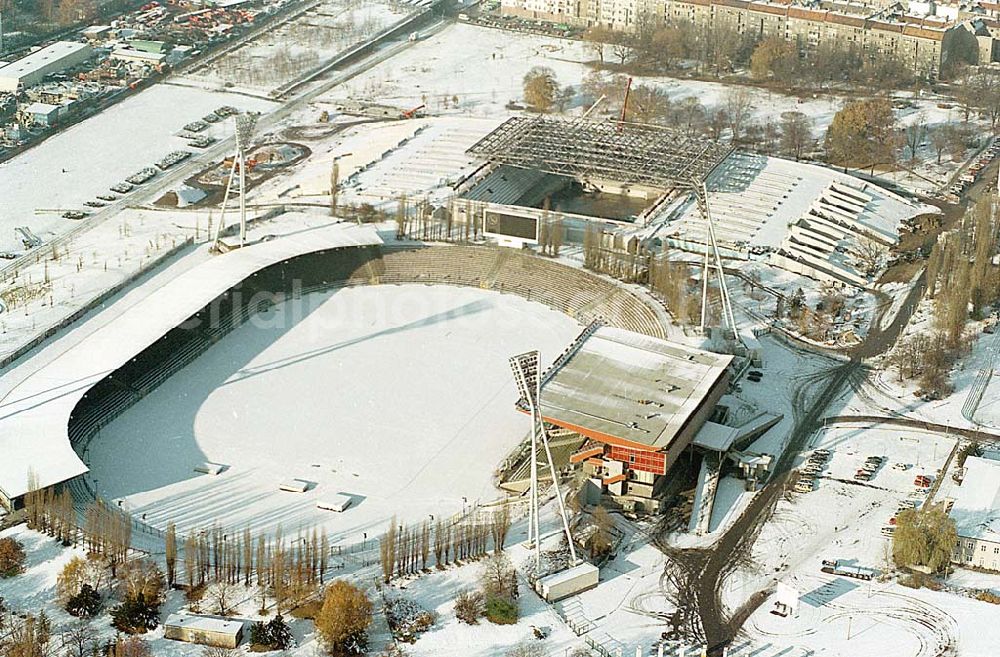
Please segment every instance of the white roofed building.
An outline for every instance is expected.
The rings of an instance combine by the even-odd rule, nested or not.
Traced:
[[[59,41],[0,68],[0,91],[14,92],[39,83],[47,76],[77,65],[89,59],[93,52],[89,44],[67,41]]]
[[[961,565],[1000,571],[1000,461],[986,458],[970,457],[965,461],[966,473],[961,485],[957,489],[954,505],[949,513],[955,523],[959,539],[952,560]]]
[[[242,640],[244,631],[244,621],[199,615],[171,614],[164,623],[164,638],[215,647],[234,649],[239,645]]]

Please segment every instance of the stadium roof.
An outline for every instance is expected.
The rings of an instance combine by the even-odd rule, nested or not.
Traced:
[[[288,233],[283,235],[276,226],[277,239],[259,243],[218,256],[177,276],[126,309],[104,327],[91,333],[50,361],[32,370],[31,360],[25,364],[30,372],[3,397],[0,407],[0,489],[8,498],[16,498],[28,492],[29,473],[33,473],[41,489],[86,473],[87,469],[70,444],[67,432],[69,417],[75,406],[91,387],[127,362],[224,292],[260,269],[299,255],[342,247],[376,245],[382,243],[374,227],[349,224],[327,224],[319,227],[302,222],[296,223],[294,214],[283,215],[281,224]]]
[[[625,183],[646,185],[663,188],[698,185],[734,151],[732,147],[716,141],[688,136],[676,130],[653,125],[610,122],[598,122],[581,119],[572,120],[539,116],[535,117],[516,117],[509,119],[468,149],[469,153],[496,163],[578,177],[594,177]]]
[[[707,352],[680,344],[611,327],[601,327],[589,334],[585,333],[544,377],[541,392],[541,414],[546,421],[574,430],[597,440],[644,450],[662,450],[670,446],[723,376],[733,357]]]

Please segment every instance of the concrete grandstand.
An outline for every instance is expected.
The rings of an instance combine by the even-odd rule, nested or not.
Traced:
[[[534,243],[536,236],[525,222],[558,215],[566,243],[581,243],[585,225],[597,221],[605,228],[649,242],[660,243],[701,255],[710,239],[704,213],[708,206],[715,228],[715,242],[723,258],[739,261],[762,260],[773,266],[821,281],[868,288],[872,273],[871,253],[898,243],[901,224],[936,209],[910,200],[859,178],[824,167],[738,151],[710,140],[692,140],[660,127],[539,118],[510,119],[467,149],[485,164],[455,185],[460,197],[473,203],[490,235],[506,244]]]

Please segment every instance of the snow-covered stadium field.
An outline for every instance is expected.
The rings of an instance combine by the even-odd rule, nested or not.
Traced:
[[[527,418],[514,411],[515,388],[506,358],[529,349],[539,348],[547,364],[576,336],[581,327],[567,316],[522,298],[478,289],[443,286],[405,285],[350,288],[315,294],[278,306],[235,330],[101,431],[91,444],[87,460],[98,491],[158,528],[175,521],[180,532],[212,526],[266,530],[320,526],[337,542],[353,542],[378,531],[391,516],[412,520],[462,511],[463,506],[494,499],[493,470],[527,432]],[[354,496],[354,505],[343,513],[323,512],[315,504],[340,492]],[[192,469],[204,460],[224,464],[229,468],[219,476],[197,475]],[[304,494],[278,491],[279,483],[297,478],[312,482]]]

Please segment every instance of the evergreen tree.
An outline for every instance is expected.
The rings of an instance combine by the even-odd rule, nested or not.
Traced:
[[[291,631],[289,627],[280,614],[267,623],[266,630],[271,648],[277,650],[285,650],[291,646],[293,639]]]
[[[78,593],[70,598],[67,602],[65,606],[66,611],[73,616],[90,618],[96,615],[99,611],[101,607],[101,596],[93,587],[88,584],[84,584]]]

